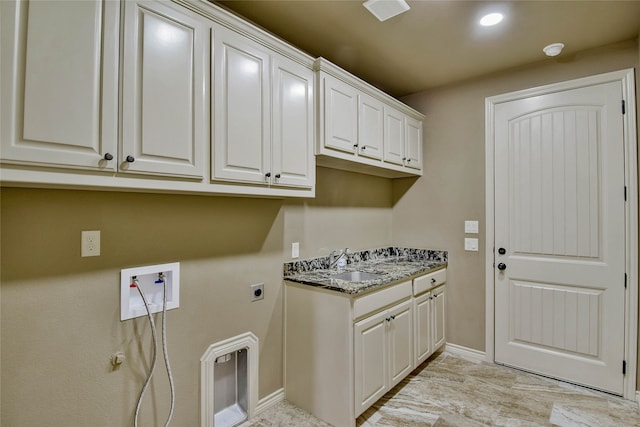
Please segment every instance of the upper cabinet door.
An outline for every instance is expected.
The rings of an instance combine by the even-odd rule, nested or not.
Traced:
[[[405,157],[405,115],[391,107],[384,107],[384,160],[387,162],[399,165],[404,165]]]
[[[406,117],[405,135],[406,141],[405,151],[406,157],[405,166],[422,170],[422,122],[414,119],[410,117]]]
[[[78,2],[60,1],[0,1],[0,31],[2,62],[0,83],[1,101],[1,158],[3,162],[23,163],[102,170],[114,170],[117,162],[104,159],[116,155],[117,140],[118,88],[119,2],[94,0]]]
[[[236,33],[221,27],[216,27],[214,37],[214,99],[212,123],[214,135],[214,141],[212,155],[212,179],[269,184],[271,180],[270,159],[271,132],[270,121],[270,97],[269,54],[264,47]]]
[[[272,183],[278,185],[311,188],[315,181],[315,158],[313,150],[314,122],[313,73],[310,69],[283,57],[274,55],[272,59],[273,95],[273,108],[272,112],[273,122],[272,163]]]
[[[358,91],[352,87],[328,75],[323,76],[324,116],[324,146],[330,148],[336,149],[351,153],[355,153],[358,142]]]
[[[203,178],[204,170],[205,145],[208,141],[206,109],[209,57],[207,20],[167,2],[135,1],[124,1],[124,25],[122,98],[122,147],[119,158],[121,171]]]
[[[384,105],[379,101],[365,94],[359,94],[359,118],[358,151],[359,155],[375,159],[382,159],[383,139]]]

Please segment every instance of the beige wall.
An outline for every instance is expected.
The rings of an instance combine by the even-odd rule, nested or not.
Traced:
[[[310,201],[288,201],[260,199],[2,188],[1,225],[1,341],[2,425],[11,426],[128,426],[150,359],[150,331],[145,318],[119,322],[119,274],[120,268],[177,261],[181,262],[181,307],[168,313],[168,342],[177,391],[177,405],[173,426],[196,426],[199,421],[199,358],[210,344],[250,330],[260,338],[259,394],[261,398],[282,387],[282,264],[290,253],[290,241],[300,241],[302,256],[327,255],[330,248],[365,248],[391,244],[391,180],[319,168],[317,198]],[[170,396],[161,357],[143,409],[143,425],[160,425],[167,413]],[[99,228],[102,239],[102,256],[93,258],[80,258],[80,231]],[[265,282],[265,300],[250,304],[249,284]],[[112,370],[109,356],[122,350],[128,358],[122,367]]]
[[[426,246],[449,249],[449,265],[447,281],[447,341],[477,350],[485,350],[485,195],[485,98],[491,96],[541,85],[638,66],[638,40],[631,41],[588,51],[576,55],[546,60],[540,63],[483,78],[448,86],[408,96],[403,100],[426,115],[424,126],[424,151],[425,175],[406,191],[407,184],[400,181],[394,182],[395,202],[393,213],[393,236],[395,245]],[[480,252],[467,252],[463,251],[464,220],[480,220]]]

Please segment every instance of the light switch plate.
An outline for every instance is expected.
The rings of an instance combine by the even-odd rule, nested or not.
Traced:
[[[465,238],[464,241],[465,251],[478,251],[478,239],[476,238]]]
[[[465,220],[465,233],[472,234],[477,234],[479,231],[479,222],[474,220]]]
[[[291,248],[291,257],[294,258],[298,258],[299,256],[299,242],[293,242]]]

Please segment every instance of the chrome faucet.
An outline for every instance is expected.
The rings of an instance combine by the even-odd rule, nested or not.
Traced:
[[[341,258],[346,257],[350,248],[347,247],[338,254],[336,250],[332,251],[330,254],[330,260],[329,269],[330,269],[337,265]]]

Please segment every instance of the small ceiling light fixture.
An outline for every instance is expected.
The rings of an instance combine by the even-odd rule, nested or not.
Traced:
[[[543,52],[548,56],[553,57],[559,55],[564,47],[564,43],[553,43],[543,48]]]
[[[482,17],[479,22],[481,26],[492,26],[496,25],[502,21],[504,17],[505,16],[501,13],[491,13]]]
[[[383,21],[405,12],[411,8],[408,5],[405,0],[369,0],[363,3],[363,6],[369,10],[378,20]]]

